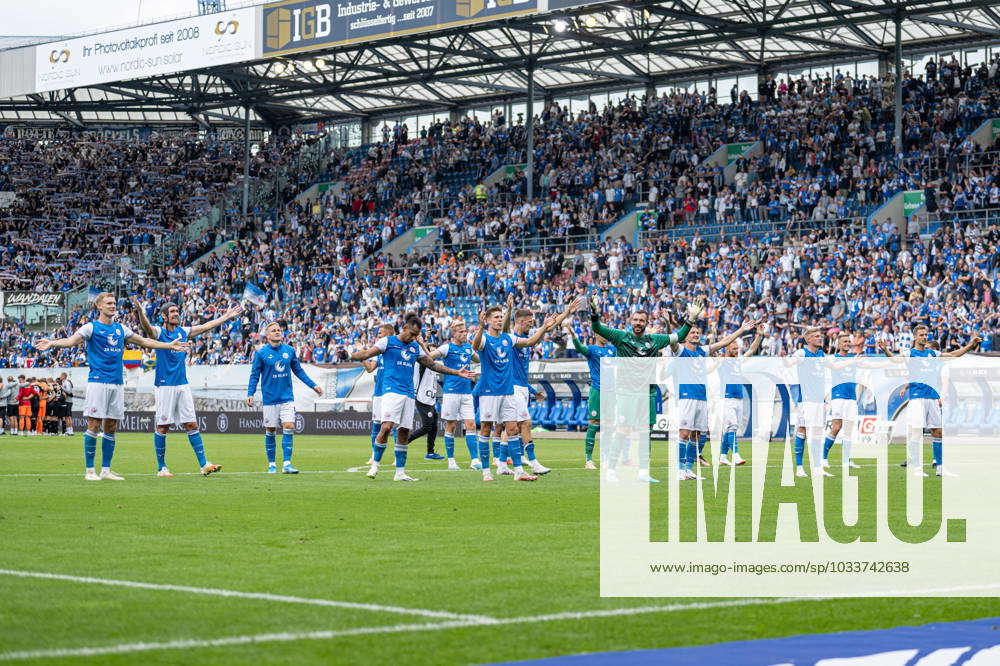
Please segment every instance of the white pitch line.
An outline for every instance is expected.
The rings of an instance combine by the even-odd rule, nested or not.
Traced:
[[[558,613],[508,618],[486,618],[478,619],[474,616],[466,616],[470,619],[435,623],[390,625],[339,630],[327,630],[299,633],[268,633],[199,640],[191,639],[160,642],[143,642],[104,646],[42,650],[17,651],[0,653],[0,661],[97,656],[178,649],[223,647],[278,642],[289,642],[307,640],[324,640],[352,636],[437,631],[459,628],[523,624],[677,612],[778,604],[856,599],[858,597],[823,597],[805,598],[784,597],[780,598],[754,598],[707,602],[678,603],[666,605]],[[998,585],[965,586],[905,592],[898,594],[937,593],[999,587]],[[878,596],[897,595],[889,591]]]
[[[0,575],[5,575],[26,578],[58,580],[90,584],[162,591],[171,591],[214,596],[249,599],[286,603],[392,613],[442,619],[469,621],[486,624],[495,621],[494,618],[441,611],[374,604],[292,596],[238,591],[221,589],[109,579],[19,570],[0,569]]]

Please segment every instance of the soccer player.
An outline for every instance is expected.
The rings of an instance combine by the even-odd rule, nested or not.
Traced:
[[[471,460],[470,469],[481,469],[475,423],[475,415],[472,394],[472,381],[466,378],[449,375],[443,379],[443,393],[441,415],[445,422],[444,440],[449,471],[460,469],[454,457],[455,443],[455,433],[459,420],[463,422],[466,444]],[[450,325],[451,339],[433,350],[429,356],[433,359],[440,358],[444,366],[457,370],[470,368],[470,361],[479,362],[479,356],[473,350],[468,340],[468,328],[463,319],[457,319]]]
[[[909,392],[908,401],[913,417],[908,429],[907,446],[907,459],[902,466],[913,467],[915,476],[927,476],[922,467],[923,427],[931,428],[933,462],[937,476],[956,476],[951,472],[945,470],[943,466],[942,435],[942,409],[940,395],[930,384],[919,382],[911,382],[902,386],[899,393],[900,397],[906,399]],[[902,355],[911,358],[959,357],[977,348],[981,341],[978,335],[974,336],[967,345],[951,352],[939,353],[931,347],[928,340],[929,334],[929,327],[920,323],[912,329],[913,339],[911,348]],[[909,373],[911,377],[922,375],[933,376],[935,372],[929,361],[910,366]],[[892,356],[891,352],[886,348],[887,355]]]
[[[694,470],[696,459],[700,459],[704,465],[708,463],[700,455],[698,448],[700,435],[708,433],[708,407],[706,385],[702,383],[681,383],[678,388],[679,434],[680,440],[678,444],[679,458],[678,480],[692,480],[701,478]],[[755,322],[748,320],[733,332],[714,343],[707,345],[701,345],[702,327],[696,323],[691,324],[686,337],[681,344],[676,358],[702,358],[713,355],[719,350],[725,348],[755,326]],[[693,362],[693,367],[685,373],[689,375],[695,373],[705,375],[704,362]]]
[[[34,432],[31,427],[32,399],[37,397],[37,391],[32,382],[28,382],[24,375],[20,375],[17,393],[19,430],[27,436],[33,436]]]
[[[384,374],[383,359],[381,355],[374,359],[366,359],[361,362],[367,372],[375,374],[372,401],[372,424],[370,438],[372,453],[374,453],[375,441],[381,428],[381,402],[384,391]],[[395,335],[395,327],[390,324],[383,324],[378,327],[376,339]],[[373,454],[366,464],[371,465],[374,461]]]
[[[381,426],[373,447],[373,461],[367,476],[375,479],[393,427],[397,427],[397,440],[394,447],[395,461],[394,481],[417,481],[405,472],[409,433],[412,428],[415,406],[414,368],[417,364],[441,374],[471,379],[474,375],[468,369],[453,369],[431,360],[418,342],[422,327],[422,320],[415,313],[408,313],[404,319],[404,324],[400,334],[379,338],[371,348],[351,353],[351,360],[361,361],[381,355],[384,369],[383,389],[380,408]]]
[[[596,469],[593,459],[593,451],[595,447],[597,434],[600,430],[600,363],[602,358],[610,358],[616,356],[617,352],[616,348],[600,335],[595,335],[595,344],[584,346],[577,337],[571,325],[567,324],[566,330],[573,348],[587,360],[590,380],[590,386],[588,396],[588,426],[585,438],[585,469]]]
[[[526,346],[514,348],[513,380],[515,411],[518,416],[518,427],[526,458],[533,473],[543,475],[552,471],[537,461],[534,443],[531,434],[532,425],[528,409],[529,397],[533,392],[528,382],[528,376],[531,354],[531,348]],[[531,338],[530,330],[534,319],[534,313],[529,309],[519,309],[514,314],[513,333],[520,338]],[[553,322],[551,328],[558,328],[567,317],[575,313],[585,302],[584,297],[577,297]],[[501,454],[501,465],[506,466],[506,457]],[[510,444],[508,435],[508,453]]]
[[[517,424],[526,419],[526,407],[523,412],[515,397],[514,384],[515,349],[533,346],[539,342],[546,331],[550,330],[557,317],[551,316],[527,339],[503,331],[510,319],[514,299],[512,294],[508,297],[506,310],[502,316],[500,306],[488,307],[480,316],[480,325],[472,342],[472,348],[480,354],[481,375],[476,387],[479,400],[481,428],[479,442],[479,454],[483,469],[483,481],[493,481],[489,460],[489,439],[496,423],[502,423],[508,437],[508,453],[513,465],[514,479],[518,481],[535,481],[538,477],[525,473],[522,463],[522,443]]]
[[[826,416],[825,395],[825,368],[817,361],[796,361],[791,365],[798,365],[798,384],[792,387],[794,393],[797,388],[799,400],[797,406],[796,431],[794,445],[796,464],[796,477],[807,477],[803,463],[805,445],[807,440],[809,444],[811,469],[814,476],[833,476],[822,466],[822,430],[825,425]],[[826,355],[822,348],[824,334],[822,329],[813,327],[806,330],[803,336],[806,345],[792,353],[792,358],[799,359],[822,358]]]
[[[16,434],[16,426],[12,427],[12,423],[8,406],[11,396],[16,390],[13,377],[9,377],[5,383],[0,375],[0,435],[6,435],[9,428],[12,434]]]
[[[124,394],[123,355],[125,342],[149,349],[168,349],[176,351],[187,351],[189,344],[178,340],[167,343],[150,339],[133,332],[127,325],[114,321],[117,311],[117,300],[111,292],[100,292],[93,303],[99,317],[81,326],[72,336],[55,340],[45,339],[38,340],[35,345],[41,352],[53,348],[66,348],[85,343],[89,370],[83,415],[87,418],[87,429],[84,434],[85,480],[124,480],[110,469],[115,447],[115,438],[118,422],[124,418]],[[98,432],[102,435],[102,467],[99,475],[95,472],[94,465]]]
[[[10,390],[5,406],[8,424],[8,429],[12,435],[19,435],[19,397],[20,383],[15,380],[13,376],[9,376],[7,380]]]
[[[599,335],[614,345],[619,357],[641,357],[650,358],[658,356],[662,350],[673,344],[684,342],[690,329],[700,316],[703,309],[702,304],[692,302],[687,308],[687,320],[677,331],[667,334],[646,334],[649,316],[645,310],[638,310],[631,315],[629,322],[632,330],[619,330],[608,327],[600,322],[599,306],[596,296],[591,299],[591,326],[595,335]],[[649,475],[648,447],[640,447],[640,468],[638,472],[638,480],[648,482],[658,482]],[[651,427],[655,423],[656,413],[656,389],[651,386],[649,390],[649,406],[648,423]],[[608,458],[608,480],[616,478],[614,456]]]
[[[853,381],[855,364],[853,360],[858,356],[852,353],[852,337],[849,331],[841,331],[837,337],[835,359],[849,359],[844,361],[834,361],[831,367],[830,429],[824,441],[822,466],[826,468],[830,467],[828,459],[830,451],[836,442],[838,435],[842,435],[841,441],[843,449],[842,464],[854,469],[860,467],[851,460],[852,446],[858,420],[857,395],[857,383]],[[884,350],[888,343],[883,339],[878,339],[876,344]]]
[[[723,438],[720,447],[720,453],[719,464],[725,466],[740,466],[746,463],[739,453],[738,431],[743,422],[744,410],[744,385],[740,380],[725,382],[724,387],[724,399],[722,420],[723,432]],[[747,349],[741,356],[746,357],[755,355],[759,350],[763,340],[765,323],[761,320],[756,322],[755,336]],[[740,358],[738,341],[733,340],[725,349],[725,357],[731,359]],[[738,368],[723,366],[723,375],[738,373]],[[737,364],[737,361],[728,361],[732,364]],[[732,461],[728,456],[732,451]]]
[[[166,436],[171,424],[186,431],[190,445],[195,453],[202,475],[208,475],[221,471],[222,466],[207,461],[202,438],[198,429],[193,397],[186,375],[186,353],[158,349],[156,353],[155,380],[155,415],[154,448],[157,465],[157,476],[168,478],[173,476],[165,464]],[[221,316],[202,324],[190,327],[180,326],[180,309],[176,304],[168,302],[159,307],[164,326],[151,325],[142,305],[136,300],[133,304],[141,326],[147,337],[163,342],[186,341],[216,328],[243,313],[240,304],[230,308]]]
[[[282,430],[281,442],[283,457],[282,474],[299,474],[298,470],[291,465],[295,424],[295,407],[291,376],[292,372],[320,397],[324,390],[310,378],[301,366],[293,347],[283,343],[284,333],[282,325],[277,321],[270,321],[264,328],[266,344],[255,351],[249,381],[246,402],[252,409],[257,386],[260,381],[263,406],[262,412],[265,431],[265,449],[268,465],[267,474],[276,474],[276,429],[280,423]]]
[[[73,436],[72,406],[74,386],[67,373],[65,372],[60,374],[59,379],[65,396],[64,419],[64,434],[68,436]]]

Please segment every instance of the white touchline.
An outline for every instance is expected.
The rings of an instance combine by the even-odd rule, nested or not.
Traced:
[[[521,624],[686,611],[749,606],[838,600],[830,597],[802,598],[757,598],[704,602],[680,603],[664,605],[558,613],[508,618],[492,618],[473,616],[444,622],[407,624],[297,633],[274,633],[247,635],[202,640],[190,639],[160,642],[142,642],[103,646],[41,650],[17,651],[0,653],[0,661],[96,656],[177,649],[223,647],[276,642],[286,642],[306,640],[327,640],[335,638],[365,635],[436,631],[459,628]],[[967,586],[926,590],[934,593],[991,588],[999,585],[989,585],[978,588]],[[857,597],[840,597],[845,600]]]
[[[483,616],[460,614],[442,611],[408,608],[403,607],[292,596],[177,585],[140,582],[18,570],[0,569],[0,575],[30,578],[61,580],[82,583],[132,588],[181,592],[214,596],[242,598],[285,603],[332,607],[420,616],[441,619],[448,619],[489,623],[495,619]]]

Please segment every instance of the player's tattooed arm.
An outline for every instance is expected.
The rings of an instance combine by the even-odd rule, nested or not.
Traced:
[[[367,373],[374,373],[377,369],[377,362],[371,359],[366,359],[360,362]]]
[[[237,304],[226,311],[223,315],[219,317],[199,325],[191,327],[190,334],[190,338],[214,329],[231,319],[238,316],[243,313],[243,308],[241,304]]]
[[[155,340],[134,333],[126,339],[127,342],[148,349],[162,349],[186,352],[190,350],[191,345],[187,342],[182,342],[178,340],[171,342],[162,342]]]
[[[64,348],[76,346],[84,342],[84,337],[77,333],[69,337],[56,339],[40,339],[35,342],[34,346],[40,351],[46,351],[52,348]]]
[[[755,326],[754,322],[750,320],[745,320],[738,329],[726,336],[725,336],[715,343],[709,346],[709,352],[710,354],[714,353],[720,349],[724,348]]]
[[[942,357],[960,357],[978,347],[981,341],[981,339],[977,333],[970,341],[968,344],[956,350],[950,352],[946,352],[941,354]]]
[[[764,337],[765,325],[763,321],[759,321],[755,327],[755,335],[750,345],[744,354],[744,356],[752,356],[756,355],[760,348]]]
[[[365,361],[374,357],[382,353],[381,349],[375,346],[374,346],[361,350],[357,350],[351,353],[349,359],[355,361]],[[373,370],[369,370],[371,373]]]
[[[556,315],[551,315],[545,319],[542,326],[536,329],[530,337],[526,338],[521,338],[513,345],[519,348],[530,347],[538,344],[546,332],[550,330],[555,324],[557,317]]]
[[[422,356],[418,358],[418,363],[429,370],[442,374],[454,375],[468,379],[474,379],[475,373],[467,369],[456,370],[448,367],[438,362],[432,360],[426,356]]]
[[[131,300],[132,304],[140,325],[146,337],[153,338],[154,336],[154,332],[151,324],[146,314],[145,310],[138,299],[134,297]]]
[[[554,325],[553,323],[553,328],[557,328],[570,316],[574,315],[584,304],[586,300],[582,295],[573,300],[565,310],[557,316]]]

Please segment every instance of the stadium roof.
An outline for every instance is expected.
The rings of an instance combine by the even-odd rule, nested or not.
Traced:
[[[570,94],[612,86],[635,87],[744,73],[749,74],[859,58],[893,58],[896,22],[899,18],[903,48],[909,53],[1000,41],[1000,2],[923,0],[891,4],[875,0],[629,0],[587,5],[452,28],[171,75],[0,100],[0,121],[67,122],[77,125],[132,122],[242,123],[244,104],[251,105],[253,123],[272,126],[321,119],[352,119],[428,111],[526,98],[529,73],[533,72],[537,96]]]

